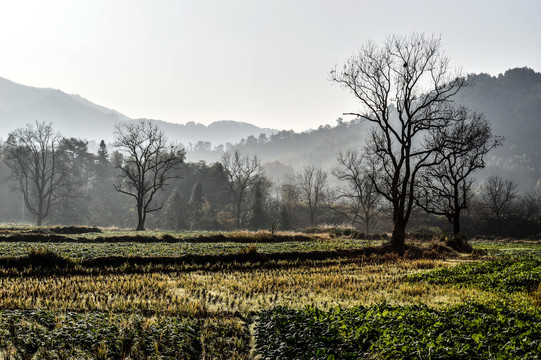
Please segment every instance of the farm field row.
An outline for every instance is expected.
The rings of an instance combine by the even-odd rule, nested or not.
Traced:
[[[383,255],[320,259],[274,260],[265,266],[259,263],[237,266],[232,263],[148,265],[80,268],[77,264],[70,268],[0,269],[0,357],[46,359],[138,358],[233,359],[313,358],[328,359],[363,358],[508,358],[533,359],[541,350],[541,263],[539,242],[491,243],[477,240],[473,246],[486,252],[486,256],[463,255],[439,259],[412,259]],[[0,249],[6,249],[4,256],[20,256],[39,246],[72,259],[87,259],[98,256],[179,256],[181,251],[190,251],[194,254],[279,253],[364,248],[381,242],[323,237],[318,239],[278,242],[148,242],[141,241],[108,243],[104,242],[0,242]],[[506,326],[512,326],[513,331],[504,332]],[[468,347],[456,347],[462,342]],[[176,239],[184,235],[172,234]]]
[[[403,279],[406,274],[414,274],[423,269],[447,265],[444,261],[425,260],[392,262],[372,265],[337,260],[325,262],[311,262],[291,267],[264,269],[208,271],[203,270],[180,272],[122,273],[15,277],[11,276],[0,277],[0,306],[4,309],[40,309],[54,311],[102,311],[156,313],[197,316],[224,314],[240,314],[244,316],[277,306],[285,306],[297,309],[312,305],[327,309],[337,306],[344,307],[382,303],[401,305],[423,302],[436,307],[476,300],[493,301],[495,296],[490,292],[475,288],[449,288],[444,285],[423,283],[412,284]],[[527,294],[499,294],[498,298],[517,305],[529,303]]]
[[[191,242],[153,242],[149,243],[131,242],[116,242],[112,243],[102,242],[23,242],[0,242],[0,256],[21,256],[27,254],[30,249],[47,249],[54,252],[74,259],[110,256],[146,256],[150,257],[161,256],[206,255],[216,255],[233,254],[254,251],[261,253],[304,252],[315,251],[327,251],[341,249],[356,249],[381,244],[381,241],[375,241],[344,239],[335,239],[299,241],[253,243],[235,242],[205,242],[201,243]]]

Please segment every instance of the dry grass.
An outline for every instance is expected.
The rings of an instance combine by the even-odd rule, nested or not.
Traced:
[[[401,260],[379,264],[329,262],[322,266],[301,266],[290,268],[212,271],[201,270],[190,272],[134,274],[84,275],[41,277],[0,277],[0,303],[2,309],[45,309],[55,311],[103,311],[182,314],[198,316],[229,313],[246,315],[250,313],[280,305],[292,308],[301,308],[307,305],[315,305],[321,308],[328,308],[336,306],[369,305],[384,302],[397,305],[416,304],[422,303],[437,307],[475,300],[488,302],[498,300],[519,305],[525,303],[539,302],[539,291],[530,294],[501,294],[470,288],[461,288],[420,283],[410,284],[402,281],[403,275],[438,266],[451,266],[451,262],[436,260]]]
[[[90,311],[158,313],[201,313],[203,309],[200,303],[187,301],[188,299],[175,295],[170,290],[170,280],[168,275],[155,274],[123,274],[119,275],[77,276],[29,277],[15,278],[17,277],[0,278],[0,302],[2,309],[45,309],[55,311]]]

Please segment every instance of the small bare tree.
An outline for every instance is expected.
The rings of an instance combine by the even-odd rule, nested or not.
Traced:
[[[235,214],[235,225],[237,229],[241,229],[241,220],[243,215],[246,210],[246,197],[249,191],[259,180],[263,173],[260,160],[255,156],[251,159],[247,156],[243,156],[237,150],[232,154],[228,152],[223,153],[221,165],[222,174],[226,180],[234,200]]]
[[[381,194],[377,192],[374,184],[371,179],[370,174],[376,170],[372,167],[364,164],[364,158],[355,151],[348,151],[344,153],[340,152],[337,158],[339,166],[332,170],[333,175],[343,182],[344,186],[338,191],[338,200],[342,199],[346,201],[347,206],[346,211],[342,211],[340,207],[333,207],[334,210],[340,213],[352,222],[353,226],[363,225],[367,235],[372,229],[376,218],[381,211],[381,202],[382,198]]]
[[[439,129],[430,135],[437,137],[443,137],[445,146],[434,154],[437,164],[431,167],[427,167],[421,172],[416,200],[417,204],[426,211],[436,215],[445,216],[453,226],[453,235],[460,234],[460,217],[462,210],[467,209],[471,195],[473,180],[471,176],[475,170],[485,167],[484,156],[495,147],[503,145],[503,138],[492,134],[491,126],[481,113],[472,112],[462,107],[457,109],[455,117],[459,121],[444,129]]]
[[[509,217],[513,210],[513,202],[518,198],[517,185],[510,180],[495,176],[491,176],[486,179],[484,184],[482,185],[480,190],[481,200],[489,212],[489,215],[491,219],[495,220],[500,232],[503,228],[503,222]]]
[[[541,182],[538,183],[535,189],[526,194],[522,198],[522,204],[521,208],[522,216],[527,220],[537,222],[541,222]]]
[[[298,189],[296,185],[292,183],[285,183],[280,187],[279,194],[280,201],[279,204],[279,212],[280,224],[281,228],[289,230],[294,226],[295,220],[295,213],[299,203],[299,194]]]
[[[380,47],[369,42],[365,45],[340,68],[336,67],[330,71],[331,80],[350,91],[362,104],[362,111],[355,113],[347,113],[371,122],[374,126],[366,149],[379,169],[378,179],[372,177],[376,190],[388,200],[392,207],[393,229],[391,240],[391,249],[402,254],[405,250],[406,227],[411,215],[414,203],[414,191],[418,173],[425,167],[434,165],[433,153],[443,144],[424,141],[426,133],[434,129],[443,129],[453,121],[449,109],[453,97],[464,84],[464,78],[450,74],[449,62],[441,48],[441,39],[415,34],[407,37],[392,36]]]
[[[321,203],[324,199],[325,191],[328,183],[327,180],[327,173],[320,168],[317,168],[313,166],[306,166],[301,174],[297,174],[297,183],[301,198],[305,201],[309,211],[310,219],[310,226],[317,226],[318,222],[317,218],[320,210]]]
[[[115,128],[115,146],[124,154],[122,163],[115,165],[120,170],[119,181],[114,186],[117,191],[135,198],[138,220],[137,230],[144,230],[147,213],[158,211],[162,208],[163,203],[153,204],[154,197],[158,191],[167,186],[170,179],[179,178],[173,171],[184,161],[185,153],[183,149],[167,143],[167,139],[162,131],[154,124],[149,121],[139,121],[137,122],[121,122]]]
[[[11,177],[14,181],[17,189],[22,192],[26,208],[37,217],[37,226],[42,225],[43,219],[47,217],[52,206],[56,204],[61,198],[67,195],[65,190],[68,184],[59,164],[59,155],[58,148],[62,140],[61,136],[53,131],[52,125],[36,121],[35,125],[29,124],[24,128],[20,128],[9,134],[3,148],[5,163],[11,171]]]

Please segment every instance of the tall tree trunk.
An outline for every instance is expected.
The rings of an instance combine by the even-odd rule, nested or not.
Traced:
[[[398,253],[399,255],[403,255],[405,251],[406,224],[406,221],[399,220],[395,222],[392,234],[391,241],[391,245],[392,251]]]
[[[138,225],[137,226],[136,231],[144,231],[145,229],[144,224],[144,220],[140,218],[138,221]]]
[[[236,205],[236,217],[235,221],[236,229],[240,229],[241,227],[240,221],[241,217],[241,206],[242,206],[240,202],[237,202]]]
[[[455,212],[457,213],[453,214],[453,221],[452,219],[453,225],[453,233],[454,235],[458,235],[460,232],[460,214],[459,212]]]
[[[137,206],[138,220],[138,224],[136,230],[137,231],[143,231],[145,230],[144,223],[145,225],[145,220],[144,211],[142,206],[143,205],[138,203]]]
[[[365,226],[365,232],[367,235],[370,234],[370,226],[371,221],[369,213],[366,211],[364,212]]]
[[[39,197],[38,203],[37,220],[37,226],[41,226],[42,225],[42,221],[44,217],[43,214],[43,197],[40,192]]]

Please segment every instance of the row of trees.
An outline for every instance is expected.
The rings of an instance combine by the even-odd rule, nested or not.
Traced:
[[[138,230],[144,229],[148,214],[151,226],[176,230],[192,229],[279,228],[285,230],[313,227],[323,224],[338,224],[354,227],[367,233],[390,230],[393,212],[392,205],[378,189],[377,166],[366,153],[351,150],[338,154],[336,166],[329,175],[317,166],[309,166],[279,182],[273,182],[265,175],[264,167],[258,158],[244,155],[237,151],[224,154],[221,163],[185,163],[183,150],[168,143],[157,127],[147,122],[132,122],[119,125],[116,131],[115,151],[110,154],[105,143],[101,142],[97,155],[89,153],[85,141],[65,138],[54,132],[50,125],[37,123],[15,130],[2,146],[2,155],[12,180],[11,184],[21,196],[12,202],[22,201],[26,209],[40,224],[47,218],[56,223],[133,226],[135,218]],[[421,173],[413,214],[423,208],[436,217],[417,216],[416,227],[432,225],[444,227],[437,215],[452,222],[454,234],[460,231],[460,215],[469,208],[475,209],[474,215],[466,212],[467,232],[502,235],[517,232],[517,225],[534,234],[540,219],[541,199],[539,190],[521,196],[512,181],[492,176],[475,189],[470,173],[483,165],[482,156],[497,139],[488,131],[474,132],[488,125],[479,117],[474,117],[469,123],[471,128],[461,126],[459,130],[481,144],[471,156],[449,157],[437,167],[432,167]],[[339,186],[331,186],[330,175],[338,181]],[[8,194],[3,193],[4,205],[9,205]],[[470,226],[474,217],[476,229]],[[482,138],[494,140],[491,144]]]
[[[481,115],[462,107],[455,107],[453,101],[455,96],[466,84],[465,78],[450,68],[448,59],[443,52],[439,38],[413,34],[407,37],[391,36],[381,47],[370,42],[361,47],[358,53],[347,60],[341,69],[337,67],[330,71],[331,80],[352,93],[361,104],[362,111],[357,113],[347,113],[374,124],[365,148],[368,158],[375,170],[368,175],[377,192],[383,196],[391,206],[393,223],[391,246],[395,252],[404,253],[406,228],[416,204],[428,211],[446,216],[459,227],[460,212],[466,205],[469,172],[484,166],[483,157],[490,149],[501,144],[502,139],[493,136],[488,125]],[[418,189],[422,182],[426,190],[420,197]]]
[[[198,168],[184,163],[185,151],[169,143],[157,126],[145,121],[119,124],[115,131],[115,151],[109,158],[103,141],[96,159],[87,153],[85,143],[76,139],[65,139],[53,133],[51,126],[39,123],[14,131],[3,146],[4,160],[29,212],[37,216],[38,225],[50,214],[51,206],[62,200],[65,210],[83,193],[97,195],[92,191],[99,189],[108,194],[103,186],[109,178],[116,193],[134,198],[138,230],[144,230],[147,215],[167,207],[167,216],[155,217],[156,224],[163,223],[165,218],[177,216],[177,227],[199,227],[213,221],[213,227],[260,228],[281,223],[284,229],[298,226],[295,217],[304,212],[308,225],[315,226],[323,220],[329,223],[349,222],[370,232],[386,216],[391,217],[392,229],[391,245],[394,251],[403,253],[407,226],[418,208],[452,222],[455,235],[461,231],[461,214],[472,205],[474,182],[471,174],[485,166],[485,154],[503,143],[503,138],[494,135],[484,115],[453,103],[454,96],[467,84],[465,78],[451,71],[447,57],[442,53],[440,38],[413,35],[408,37],[390,37],[382,47],[368,42],[340,68],[336,67],[330,73],[331,80],[350,91],[360,102],[362,111],[349,114],[373,125],[363,151],[350,151],[339,154],[333,174],[344,185],[337,190],[328,190],[328,174],[314,166],[307,166],[299,173],[279,186],[274,185],[264,176],[261,161],[255,156],[251,158],[237,151],[225,153],[221,162],[212,165],[200,164]],[[515,189],[506,196],[491,190],[490,184],[506,181],[491,177],[480,191],[482,203],[497,220],[502,222],[501,214],[507,205],[516,200]],[[187,191],[170,192],[167,186],[178,182],[189,169],[199,173],[200,178],[194,182],[187,204],[182,198]],[[210,177],[213,187],[209,189],[203,186],[203,173]],[[208,190],[215,192],[213,201],[207,200]],[[182,213],[188,213],[193,218],[180,220]],[[184,202],[187,212],[177,205]],[[500,190],[507,186],[492,186]]]

